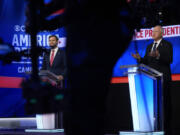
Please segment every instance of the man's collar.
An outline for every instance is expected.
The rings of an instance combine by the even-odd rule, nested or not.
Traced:
[[[162,40],[162,38],[157,41],[155,41],[153,42],[159,44]]]
[[[50,50],[52,50],[57,51],[58,49],[58,45],[56,48]]]

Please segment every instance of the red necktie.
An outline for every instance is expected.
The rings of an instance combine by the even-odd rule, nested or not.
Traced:
[[[52,50],[51,56],[50,59],[50,66],[52,66],[54,58],[54,54],[55,50]]]

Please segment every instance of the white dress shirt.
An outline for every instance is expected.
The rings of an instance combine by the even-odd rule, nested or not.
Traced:
[[[50,54],[49,59],[51,59],[52,51],[53,50],[54,50],[54,59],[56,55],[58,50],[58,47],[54,48],[56,49],[52,49],[51,50]]]
[[[157,43],[156,48],[159,46],[162,39],[162,38],[157,41],[154,41],[153,45],[151,49],[152,52],[153,50],[153,46],[154,48],[155,43]]]

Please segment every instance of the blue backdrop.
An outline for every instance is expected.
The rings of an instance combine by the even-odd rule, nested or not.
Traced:
[[[125,53],[123,54],[121,58],[119,58],[119,59],[114,67],[113,74],[114,77],[124,76],[123,71],[124,73],[124,70],[120,70],[120,66],[125,65],[137,64],[136,60],[133,57],[132,59],[131,53],[135,53],[135,44],[137,44],[138,51],[141,57],[143,57],[145,54],[146,49],[148,45],[152,43],[154,41],[151,39],[147,39],[149,40],[142,40],[132,41],[129,46]],[[170,37],[164,38],[166,40],[172,43],[173,47],[173,63],[171,64],[171,68],[172,74],[180,74],[180,59],[179,61],[180,55],[180,37],[178,36],[174,37]]]
[[[18,62],[14,61],[13,60],[12,64],[2,65],[2,63],[0,60],[0,78],[1,76],[0,85],[0,117],[23,117],[25,116],[24,109],[25,99],[22,98],[22,90],[19,88],[11,88],[14,86],[8,86],[8,83],[11,84],[12,79],[6,80],[6,84],[7,83],[4,87],[4,79],[9,79],[6,77],[23,77],[27,76],[26,72],[30,72],[31,70],[31,62],[29,58],[22,57],[22,60]],[[4,42],[10,44],[14,47],[16,51],[20,51],[25,49],[30,48],[30,35],[28,35],[25,31],[25,16],[26,0],[0,0],[0,38],[2,38]],[[59,43],[59,47],[65,47],[66,41],[66,32],[64,28],[60,28],[50,32],[48,31],[43,31],[38,33],[37,37],[37,41],[39,46],[48,47],[48,36],[52,34],[53,34],[57,35],[60,39]],[[39,64],[41,67],[42,61],[42,57],[40,57],[39,60]],[[45,0],[45,4],[46,3],[50,2],[50,0]],[[51,17],[53,17],[57,15],[58,14],[52,14]]]
[[[25,0],[0,0],[0,37],[7,43],[11,44],[15,49],[19,51],[30,47],[30,36],[25,32],[25,28],[24,24],[25,20],[25,8],[26,4]],[[14,117],[25,116],[24,111],[24,105],[25,101],[22,97],[22,92],[20,88],[12,88],[9,87],[5,88],[0,88],[0,117]],[[127,65],[136,64],[136,61],[131,57],[131,53],[135,51],[135,42],[137,43],[138,49],[141,56],[144,56],[145,50],[148,44],[149,44],[153,41],[150,39],[142,39],[130,42],[130,45],[126,51],[118,61],[114,67],[113,73],[112,77],[117,77],[124,76],[123,71],[118,68],[122,65]],[[12,62],[12,64],[2,65],[2,63],[0,60],[0,76],[7,77],[23,77],[27,75],[24,73],[31,71],[31,63],[29,58],[22,58],[21,62]],[[60,39],[59,47],[65,47],[66,41],[66,32],[64,28],[60,28],[51,32],[45,31],[38,33],[37,38],[39,46],[48,47],[48,36],[51,34],[56,34]],[[174,52],[173,59],[173,63],[171,66],[173,74],[179,74],[180,72],[179,60],[180,56],[180,39],[178,35],[165,38],[172,43]],[[42,59],[40,56],[39,60],[40,66],[42,62]],[[44,2],[48,2],[51,0],[47,0]],[[2,83],[2,80],[0,80],[0,83]]]

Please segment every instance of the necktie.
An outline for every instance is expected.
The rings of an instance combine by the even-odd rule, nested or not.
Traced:
[[[52,66],[54,58],[54,53],[55,51],[53,49],[51,54],[50,61],[50,66]]]
[[[152,50],[154,53],[156,50],[157,43],[154,43]]]

